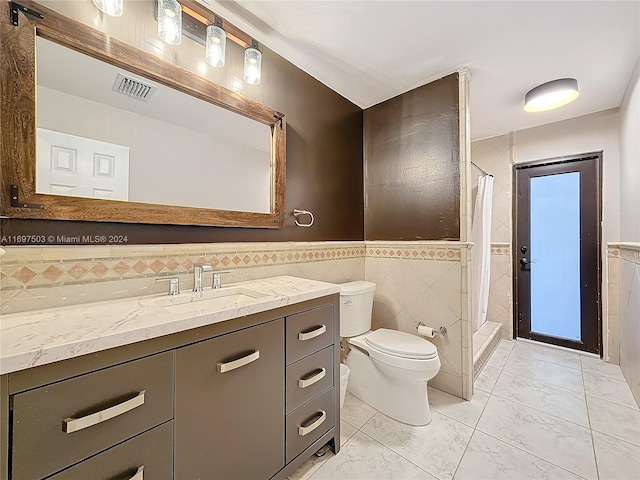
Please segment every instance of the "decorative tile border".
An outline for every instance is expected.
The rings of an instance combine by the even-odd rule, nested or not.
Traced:
[[[480,347],[480,351],[474,356],[473,368],[474,372],[474,378],[478,377],[484,367],[488,362],[492,354],[496,349],[500,343],[502,337],[501,332],[501,328],[500,328],[493,332],[492,331],[492,336]]]
[[[65,258],[67,252],[56,251],[56,247],[39,247],[42,251],[28,251],[25,257],[25,247],[13,252],[10,247],[1,258],[0,273],[0,285],[4,290],[90,283],[160,276],[186,274],[193,271],[193,265],[197,263],[209,264],[215,269],[225,269],[229,270],[300,263],[364,257],[365,253],[364,242],[301,242],[291,243],[177,245],[151,246],[147,251],[142,245],[134,248],[116,246],[98,249],[80,246],[74,247],[72,258]]]
[[[492,243],[491,246],[491,255],[510,255],[511,253],[510,243]]]
[[[633,263],[640,264],[640,242],[622,242],[618,243],[611,243],[607,244],[607,256],[611,258],[619,257],[625,260]]]
[[[471,244],[464,242],[398,242],[366,241],[366,256],[376,258],[395,258],[419,260],[453,261],[460,262],[462,259],[462,250],[470,248]]]
[[[299,242],[208,244],[118,246],[8,247],[4,249],[0,258],[0,289],[13,290],[65,285],[72,285],[173,275],[187,274],[193,271],[193,265],[197,263],[209,264],[215,269],[230,270],[353,258],[360,258],[366,256],[377,257],[462,262],[464,250],[470,248],[470,244],[465,242]]]
[[[625,260],[633,263],[640,264],[640,243],[635,244],[620,244],[620,257]]]

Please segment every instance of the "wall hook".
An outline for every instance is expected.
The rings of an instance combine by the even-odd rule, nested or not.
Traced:
[[[306,210],[294,209],[293,212],[294,217],[296,217],[295,224],[300,227],[310,227],[313,225],[314,221],[314,217],[312,213]],[[309,215],[310,219],[309,223],[305,224],[301,223],[299,223],[297,218],[301,215]]]

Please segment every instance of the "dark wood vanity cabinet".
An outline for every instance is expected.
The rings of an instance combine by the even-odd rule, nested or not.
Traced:
[[[339,393],[335,381],[339,376],[339,296],[332,295],[244,317],[5,375],[0,380],[0,480],[52,478],[56,480],[89,479],[96,480],[189,479],[284,479],[327,442],[339,451]]]
[[[270,478],[284,466],[284,319],[274,321],[185,347],[176,351],[175,435],[175,479],[249,479]]]

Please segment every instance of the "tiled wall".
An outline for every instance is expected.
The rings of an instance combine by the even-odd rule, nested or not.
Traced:
[[[472,151],[472,161],[484,170],[494,176],[491,236],[491,254],[489,300],[487,316],[488,321],[502,323],[502,337],[506,339],[513,339],[512,273],[510,244],[511,240],[511,231],[512,203],[511,199],[512,181],[511,164],[513,160],[513,142],[510,134],[473,142],[471,147]],[[476,194],[479,172],[472,168],[473,188],[473,200]]]
[[[218,270],[230,270],[222,281],[231,282],[281,275],[291,275],[338,283],[364,278],[364,242],[281,242],[273,243],[194,244],[176,245],[33,247],[5,247],[5,253],[0,259],[0,300],[3,314],[58,306],[108,300],[163,292],[169,287],[164,283],[155,281],[157,277],[179,276],[182,290],[193,288],[193,263],[208,263]]]
[[[609,362],[616,364],[620,364],[620,345],[619,341],[620,335],[620,250],[617,244],[608,244],[607,249],[607,260],[606,264],[607,272],[607,288],[608,299],[606,315],[607,319],[606,325],[607,331],[606,337],[608,342],[607,349]]]
[[[466,284],[468,244],[460,242],[381,242],[366,242],[365,279],[376,283],[373,312],[373,328],[390,328],[415,334],[419,322],[436,329],[444,325],[448,331],[447,335],[436,337],[433,341],[437,346],[442,365],[440,373],[429,383],[439,389],[460,397],[465,397],[471,394],[464,389],[464,384],[471,374],[466,366],[471,354],[471,346],[466,341],[468,330],[468,316]]]
[[[638,404],[640,405],[640,242],[636,243],[608,244],[609,308],[609,325],[619,329],[619,362],[624,375]]]
[[[161,293],[169,289],[165,282],[155,282],[158,277],[179,276],[182,290],[192,289],[193,264],[206,262],[218,270],[230,270],[222,282],[233,282],[282,275],[291,275],[336,283],[366,279],[377,283],[373,315],[373,328],[387,327],[416,334],[417,323],[421,321],[434,328],[447,327],[448,335],[434,339],[442,362],[441,372],[431,383],[438,388],[461,397],[470,397],[471,391],[464,385],[471,383],[470,368],[472,352],[468,340],[468,306],[467,284],[468,244],[460,242],[341,242],[294,242],[288,243],[249,243],[121,246],[29,247],[7,247],[0,259],[0,300],[4,314],[68,305]]]

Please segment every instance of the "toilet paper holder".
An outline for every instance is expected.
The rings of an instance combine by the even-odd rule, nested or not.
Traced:
[[[436,330],[429,327],[420,321],[416,328],[419,334],[432,338],[439,336],[445,336],[447,333],[447,327],[443,326]],[[425,329],[421,329],[420,327],[426,327]],[[431,335],[428,335],[430,331]],[[425,331],[422,330],[427,330]]]

